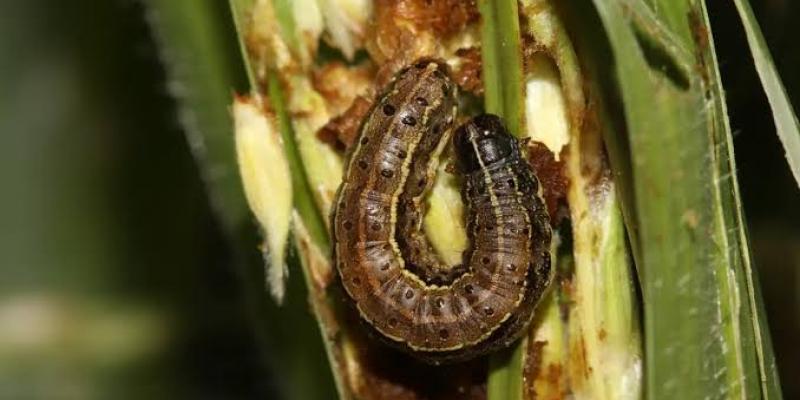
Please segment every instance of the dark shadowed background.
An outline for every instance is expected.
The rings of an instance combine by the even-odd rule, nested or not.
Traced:
[[[271,362],[270,353],[280,350],[280,334],[264,321],[264,311],[272,307],[264,293],[246,289],[262,283],[258,271],[241,267],[242,261],[215,218],[186,142],[166,73],[142,2],[127,0],[85,0],[74,2],[32,0],[0,3],[0,276],[0,398],[281,398],[280,367]],[[710,1],[713,27],[734,131],[739,178],[786,398],[800,398],[800,245],[800,192],[790,175],[732,1]],[[800,104],[800,22],[800,2],[789,0],[751,0],[795,108]],[[295,290],[289,304],[306,309],[302,291]],[[228,13],[227,1],[218,0],[220,13]],[[258,257],[253,227],[252,253],[246,257]],[[236,50],[231,26],[227,26],[232,50]],[[318,345],[296,351],[321,352]],[[296,316],[307,327],[309,315]],[[314,336],[314,331],[295,334]]]

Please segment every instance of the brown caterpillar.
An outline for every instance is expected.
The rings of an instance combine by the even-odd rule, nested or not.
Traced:
[[[476,116],[457,130],[453,142],[459,172],[463,180],[462,194],[467,206],[467,224],[470,247],[464,254],[463,265],[451,268],[442,263],[429,244],[422,229],[425,195],[433,184],[439,155],[448,141],[457,110],[455,85],[451,82],[444,64],[434,61],[420,61],[398,73],[366,118],[346,168],[333,213],[334,258],[343,287],[363,319],[389,343],[426,361],[434,363],[465,360],[507,346],[519,337],[532,318],[534,308],[551,281],[550,250],[551,232],[546,209],[539,195],[538,181],[521,155],[519,145],[495,115]]]

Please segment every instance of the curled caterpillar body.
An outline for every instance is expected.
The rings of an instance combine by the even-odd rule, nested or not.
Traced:
[[[453,139],[459,173],[463,179],[462,193],[467,206],[467,225],[470,248],[465,252],[462,266],[453,268],[444,265],[433,251],[423,232],[424,197],[433,183],[440,153],[449,140],[456,111],[455,85],[449,80],[445,65],[434,61],[421,61],[399,73],[364,121],[358,140],[347,165],[333,215],[335,264],[343,286],[362,318],[389,343],[429,362],[457,361],[475,357],[508,345],[520,335],[532,318],[534,308],[552,278],[549,253],[551,234],[546,210],[539,196],[537,179],[521,155],[519,145],[496,116],[485,115],[474,118],[457,130]]]

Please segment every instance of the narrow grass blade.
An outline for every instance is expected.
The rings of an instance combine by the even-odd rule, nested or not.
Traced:
[[[800,124],[776,69],[767,45],[756,20],[748,0],[734,0],[737,9],[743,25],[754,63],[771,108],[778,136],[784,147],[788,164],[797,183],[800,188]]]

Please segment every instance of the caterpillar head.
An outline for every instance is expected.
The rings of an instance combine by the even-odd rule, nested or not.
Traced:
[[[471,173],[491,166],[498,162],[506,159],[518,150],[516,139],[512,136],[503,123],[500,117],[490,114],[483,114],[473,118],[458,128],[454,134],[453,141],[458,167],[462,173]]]

